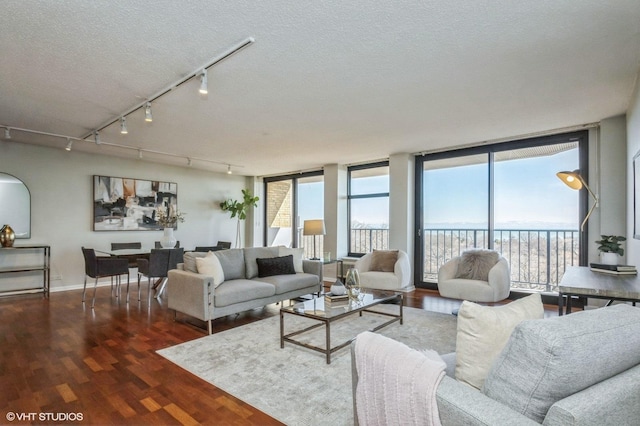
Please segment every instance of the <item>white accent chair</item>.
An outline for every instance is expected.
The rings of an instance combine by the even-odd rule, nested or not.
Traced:
[[[389,272],[371,271],[371,263],[372,253],[368,253],[356,261],[354,267],[358,270],[361,287],[365,288],[381,290],[390,290],[406,292],[416,290],[412,283],[411,268],[409,258],[406,252],[399,250],[396,263],[395,263],[393,272]]]
[[[448,298],[466,300],[474,302],[497,302],[505,299],[509,296],[510,290],[510,274],[509,265],[507,261],[504,257],[500,256],[497,262],[489,271],[488,276],[488,280],[480,280],[461,278],[456,277],[461,257],[459,256],[453,258],[442,265],[438,272],[438,289],[441,296]]]

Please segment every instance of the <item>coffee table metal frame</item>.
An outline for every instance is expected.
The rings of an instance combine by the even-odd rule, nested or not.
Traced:
[[[284,343],[287,342],[326,354],[326,363],[330,365],[332,353],[349,345],[354,340],[356,336],[336,346],[331,347],[331,339],[330,326],[332,322],[357,313],[361,316],[364,311],[390,317],[392,318],[368,331],[374,332],[386,326],[398,321],[403,324],[403,293],[370,291],[364,293],[364,299],[359,302],[351,302],[348,309],[343,312],[339,312],[334,315],[319,314],[324,311],[324,300],[323,295],[315,299],[280,308],[280,346],[284,349]],[[290,314],[313,319],[319,322],[301,330],[297,330],[287,334],[284,333],[284,314]],[[293,337],[325,325],[325,347],[319,347],[293,339]],[[399,306],[399,314],[395,314],[368,309],[379,304],[393,302]],[[315,311],[304,307],[315,306]]]

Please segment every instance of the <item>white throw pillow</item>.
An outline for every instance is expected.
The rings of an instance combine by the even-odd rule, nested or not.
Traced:
[[[205,257],[197,258],[195,259],[198,273],[204,275],[213,277],[214,288],[220,285],[224,280],[224,274],[221,263],[218,258],[213,252],[209,251]]]
[[[514,301],[502,306],[482,306],[472,302],[464,301],[459,309],[457,324],[456,360],[455,379],[478,389],[482,387],[492,365],[506,344],[513,330],[521,321],[529,319],[542,319],[545,315],[540,293],[534,293],[529,296]]]
[[[300,273],[304,272],[303,267],[303,262],[304,248],[290,248],[283,246],[279,246],[278,249],[279,251],[278,256],[282,256],[293,255],[293,259],[294,269],[296,273]]]

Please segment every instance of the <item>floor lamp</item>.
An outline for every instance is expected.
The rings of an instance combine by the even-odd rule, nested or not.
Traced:
[[[592,197],[594,201],[594,203],[586,215],[581,225],[581,231],[584,231],[584,227],[586,223],[593,211],[598,205],[598,197],[594,193],[589,187],[580,174],[578,169],[571,172],[569,171],[563,171],[556,173],[559,179],[563,181],[566,185],[575,190],[579,190],[584,187]]]
[[[313,220],[305,220],[303,228],[303,235],[313,235],[314,240],[313,241],[313,258],[310,260],[320,260],[316,255],[316,235],[325,235],[326,233],[324,222],[322,219],[315,219]]]

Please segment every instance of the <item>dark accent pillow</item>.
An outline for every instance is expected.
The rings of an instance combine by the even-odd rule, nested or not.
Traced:
[[[277,275],[296,274],[293,262],[293,255],[288,255],[286,256],[267,258],[257,258],[256,260],[258,267],[258,277],[265,277]]]
[[[394,272],[395,264],[397,262],[398,254],[398,250],[373,250],[369,271],[373,271],[390,272]]]

